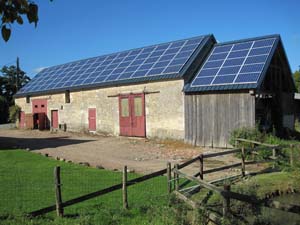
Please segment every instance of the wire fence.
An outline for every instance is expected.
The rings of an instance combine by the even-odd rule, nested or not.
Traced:
[[[54,166],[47,167],[35,165],[32,168],[14,169],[14,172],[9,174],[0,170],[0,215],[19,214],[24,214],[56,204],[55,192],[54,171]],[[122,172],[98,169],[77,165],[71,165],[66,163],[61,165],[61,185],[62,202],[88,194],[118,184],[122,183]],[[160,176],[148,180],[128,187],[128,198],[129,208],[141,207],[146,205],[161,204],[166,201],[168,195],[167,188],[167,180],[165,176]],[[65,208],[65,213],[70,215],[86,213],[92,210],[115,209],[122,208],[122,190],[117,190],[112,192]],[[133,179],[142,176],[134,173],[128,173],[128,183]]]

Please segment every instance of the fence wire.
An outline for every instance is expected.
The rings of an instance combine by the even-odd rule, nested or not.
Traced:
[[[54,166],[50,166],[47,168],[37,168],[35,164],[34,168],[15,169],[13,175],[6,176],[4,171],[0,171],[0,184],[1,188],[0,197],[0,215],[27,213],[56,204],[55,202]],[[122,183],[122,172],[90,168],[84,166],[67,164],[61,164],[61,189],[63,202],[75,198],[118,184]],[[165,202],[168,195],[167,190],[167,178],[164,176],[160,176],[128,187],[128,198],[129,208],[141,207],[149,205],[162,204],[163,200]],[[70,206],[64,209],[65,213],[70,215],[87,213],[87,211],[95,211],[119,209],[123,207],[122,198],[122,189]],[[134,173],[128,173],[128,183],[133,179],[142,176]]]

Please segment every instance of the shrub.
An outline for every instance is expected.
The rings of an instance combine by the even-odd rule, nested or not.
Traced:
[[[0,96],[0,124],[2,123],[6,123],[8,118],[8,103],[6,99],[4,98],[6,97]]]
[[[19,112],[20,114],[21,109],[18,105],[14,105],[10,107],[9,108],[9,121],[12,122],[16,122],[16,121],[19,117]]]
[[[243,128],[238,128],[232,131],[230,137],[229,143],[234,146],[236,145],[235,142],[236,142],[235,139],[238,138],[246,139],[255,141],[264,142],[265,138],[266,135],[263,133],[259,131],[258,127],[253,128],[249,127],[241,127]],[[249,147],[249,145],[247,145],[243,144],[244,147]]]

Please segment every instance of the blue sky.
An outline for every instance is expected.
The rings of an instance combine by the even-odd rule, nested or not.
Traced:
[[[22,26],[14,24],[11,38],[7,44],[0,39],[0,66],[9,65],[19,56],[22,69],[32,77],[41,68],[69,62],[74,60],[81,59],[138,47],[205,34],[214,34],[216,39],[220,42],[271,34],[280,34],[282,38],[291,67],[293,72],[300,67],[300,19],[299,15],[300,5],[300,0],[259,0],[237,1],[223,0],[205,1],[197,0],[193,1],[187,0],[117,0],[102,1],[96,0],[79,1],[69,0],[56,0],[52,2],[45,0],[35,0],[39,7],[39,22],[37,28],[26,23]]]

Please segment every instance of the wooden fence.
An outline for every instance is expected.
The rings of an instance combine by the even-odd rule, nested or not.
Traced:
[[[178,198],[184,201],[193,208],[205,208],[202,205],[189,199],[189,198],[180,192],[184,190],[195,190],[199,192],[201,188],[205,188],[222,196],[223,200],[223,208],[222,213],[225,218],[230,210],[230,199],[233,199],[256,205],[261,205],[266,207],[279,209],[284,211],[296,213],[300,213],[300,206],[298,205],[286,204],[272,200],[262,200],[258,199],[254,196],[244,195],[230,190],[230,185],[223,185],[223,189],[215,185],[224,182],[224,181],[246,176],[246,165],[256,163],[258,163],[254,160],[250,161],[246,161],[246,153],[259,154],[258,152],[262,150],[268,150],[272,151],[272,155],[266,159],[258,162],[264,162],[273,161],[277,159],[277,155],[280,154],[279,150],[286,146],[272,145],[244,139],[236,139],[237,142],[243,142],[252,144],[250,148],[243,147],[224,151],[215,153],[210,153],[202,154],[192,160],[181,165],[174,165],[172,172],[174,173],[174,177],[172,180],[168,175],[168,183],[174,182],[174,192]],[[204,170],[204,159],[232,154],[236,154],[241,153],[241,162],[210,169]],[[208,182],[204,180],[204,175],[207,174],[216,172],[235,167],[241,167],[241,174]],[[200,166],[199,168],[199,172],[192,176],[185,174],[179,170],[197,161],[199,161]],[[219,220],[219,216],[214,212],[208,212],[207,216],[209,220],[217,224]],[[294,146],[289,146],[291,150],[290,155],[290,164],[293,165],[293,156]],[[198,184],[191,187],[183,188],[192,181]],[[179,177],[186,179],[183,183],[179,185]]]
[[[236,141],[252,143],[253,147],[249,149],[241,148],[234,149],[213,153],[200,154],[200,155],[181,164],[176,164],[172,170],[171,163],[167,163],[167,168],[133,179],[128,181],[127,174],[127,167],[125,166],[123,170],[123,179],[121,183],[102,189],[98,191],[83,195],[79,197],[62,202],[62,198],[61,187],[62,183],[60,177],[60,168],[55,166],[54,172],[55,194],[56,204],[28,213],[28,216],[34,217],[40,215],[57,210],[57,216],[63,216],[64,208],[78,203],[122,189],[123,207],[128,209],[128,200],[127,187],[133,185],[134,185],[165,174],[167,175],[167,189],[170,194],[175,188],[175,193],[180,196],[178,190],[193,181],[197,181],[199,185],[216,191],[227,197],[228,190],[221,191],[212,186],[225,180],[223,179],[216,180],[209,183],[203,181],[205,173],[206,174],[212,173],[235,167],[241,167],[241,174],[237,176],[227,177],[227,180],[235,179],[246,174],[246,165],[254,162],[247,162],[245,152],[251,152],[254,154],[263,149],[269,149],[273,151],[272,157],[269,158],[272,160],[276,159],[277,150],[281,149],[282,147],[275,145],[271,145],[243,139],[238,139]],[[204,159],[231,154],[235,154],[236,153],[241,153],[241,162],[212,169],[204,170]],[[179,170],[196,162],[199,162],[199,171],[193,176],[186,175],[179,171]],[[186,181],[179,185],[179,176],[185,177]],[[237,194],[231,194],[230,198],[244,197]],[[259,145],[264,147],[254,147],[254,145]],[[200,181],[196,178],[196,177],[200,177]],[[291,164],[293,161],[291,158]],[[172,171],[173,173],[173,179],[172,176]],[[253,202],[255,202],[252,198]]]
[[[167,168],[136,178],[128,181],[127,172],[127,166],[124,166],[122,183],[117,184],[100,190],[95,192],[90,193],[79,197],[62,202],[62,198],[61,187],[62,183],[60,177],[60,167],[54,167],[54,174],[55,194],[56,204],[37,210],[28,213],[28,216],[33,217],[48,213],[56,210],[58,216],[63,216],[64,208],[96,197],[104,195],[112,192],[118,190],[122,189],[123,195],[123,207],[128,209],[128,202],[127,187],[133,185],[143,182],[156,177],[161,176],[165,174],[170,174],[171,170],[171,163],[167,163]],[[188,161],[178,165],[178,168],[182,168],[198,160],[198,157],[195,158]],[[169,193],[171,193],[171,187],[169,182],[166,182],[168,186]],[[167,178],[170,179],[171,176]]]

